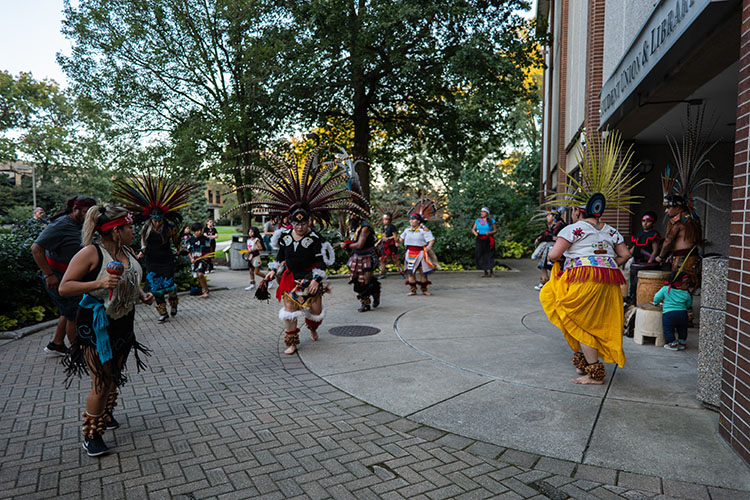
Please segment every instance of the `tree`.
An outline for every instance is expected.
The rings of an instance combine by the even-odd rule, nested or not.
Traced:
[[[74,191],[70,188],[74,185],[79,194],[84,193],[99,196],[109,191],[108,176],[101,174],[106,168],[106,136],[109,121],[98,110],[83,99],[79,99],[60,89],[54,81],[36,81],[29,72],[15,77],[6,72],[0,72],[0,160],[23,161],[35,165],[35,177],[42,187],[54,182],[61,186],[60,191]]]
[[[195,176],[200,169],[207,168],[219,177],[230,178],[239,186],[251,181],[241,170],[233,169],[243,162],[242,153],[259,148],[277,126],[279,108],[270,104],[269,84],[276,64],[274,48],[262,38],[264,23],[270,22],[275,14],[274,2],[235,0],[81,0],[75,8],[66,2],[64,32],[74,43],[71,57],[59,55],[58,60],[72,81],[75,92],[100,105],[107,113],[121,118],[119,132],[138,140],[169,143],[175,167],[184,175]],[[238,193],[240,203],[247,201],[248,192]],[[245,212],[242,223],[247,226],[250,220]]]
[[[376,2],[363,0],[284,1],[289,13],[277,34],[283,42],[286,79],[277,87],[293,114],[310,123],[320,122],[332,117],[340,117],[352,122],[354,133],[352,153],[356,156],[371,157],[372,129],[377,127],[402,140],[402,149],[438,155],[456,167],[450,176],[455,178],[465,164],[475,161],[466,157],[470,142],[483,144],[491,148],[508,137],[503,118],[525,91],[523,70],[539,58],[534,43],[517,11],[529,8],[529,2],[521,0],[437,0],[430,2],[407,0]],[[370,165],[362,165],[358,172],[365,194],[370,195]],[[392,148],[385,152],[392,155],[398,148]],[[386,169],[390,162],[382,156]]]

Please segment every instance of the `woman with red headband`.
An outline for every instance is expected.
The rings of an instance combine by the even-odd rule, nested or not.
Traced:
[[[77,337],[65,362],[68,377],[86,372],[91,374],[92,386],[83,415],[83,447],[89,456],[99,456],[109,451],[102,438],[105,430],[118,428],[119,424],[113,415],[117,397],[117,388],[123,386],[127,380],[124,370],[130,351],[134,351],[138,370],[146,368],[138,353],[149,355],[149,350],[137,342],[133,328],[136,302],[141,301],[150,305],[154,296],[141,290],[142,270],[130,246],[134,236],[131,215],[122,207],[110,205],[91,208],[85,218],[82,237],[84,248],[73,257],[60,285],[60,294],[64,296],[83,295],[77,317]],[[92,244],[95,231],[100,235],[100,243]]]

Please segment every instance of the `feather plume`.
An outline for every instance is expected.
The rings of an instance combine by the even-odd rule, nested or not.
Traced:
[[[146,174],[146,175],[128,180],[114,180],[113,198],[117,200],[127,209],[133,213],[136,222],[142,222],[148,218],[154,210],[160,210],[163,216],[172,226],[176,227],[180,225],[182,220],[179,210],[189,205],[189,195],[201,186],[196,183],[189,183],[172,180],[163,175],[156,175]]]
[[[644,180],[635,181],[635,169],[628,171],[628,165],[632,159],[633,153],[631,147],[622,154],[622,140],[618,131],[609,131],[605,138],[596,133],[593,137],[586,136],[587,147],[585,151],[580,145],[577,154],[577,162],[581,177],[580,181],[568,174],[568,182],[561,184],[567,191],[563,193],[555,193],[547,197],[547,203],[552,203],[568,207],[584,207],[593,193],[601,193],[606,199],[607,207],[623,209],[629,212],[628,206],[636,203],[642,196],[630,195],[630,190]]]
[[[265,151],[256,151],[257,154],[268,161],[269,166],[248,165],[237,167],[258,174],[258,183],[239,186],[228,192],[233,192],[245,189],[252,190],[261,197],[241,204],[226,212],[225,215],[240,209],[255,209],[259,214],[282,217],[289,214],[298,207],[307,210],[313,218],[321,222],[328,223],[332,211],[343,211],[366,217],[369,212],[369,204],[358,188],[350,189],[347,185],[347,179],[351,179],[346,169],[351,167],[352,171],[358,160],[354,160],[344,150],[332,161],[320,162],[320,141],[317,135],[311,134],[306,137],[316,139],[316,146],[304,162],[304,166],[300,169],[294,161],[285,159],[273,153]]]

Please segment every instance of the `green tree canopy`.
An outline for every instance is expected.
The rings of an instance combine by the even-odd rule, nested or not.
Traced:
[[[137,141],[165,145],[171,148],[170,157],[179,175],[195,177],[204,166],[213,174],[227,176],[238,185],[248,182],[240,170],[229,170],[241,163],[240,153],[259,148],[278,126],[279,109],[269,103],[276,48],[262,38],[263,23],[272,21],[276,9],[272,2],[236,0],[82,0],[76,6],[66,3],[64,32],[73,42],[72,55],[58,57],[76,92],[97,103],[109,113],[119,117],[120,133],[130,135]],[[240,203],[245,201],[246,193],[239,193]]]
[[[503,119],[527,90],[524,84],[524,71],[539,59],[531,33],[517,11],[529,8],[529,2],[520,0],[436,0],[428,2],[417,0],[370,1],[364,0],[283,1],[288,11],[277,34],[282,43],[285,72],[277,89],[290,110],[300,120],[316,124],[333,116],[351,120],[354,130],[352,154],[370,158],[373,127],[385,131],[391,140],[390,147],[383,150],[379,160],[386,169],[393,164],[397,152],[427,153],[452,167],[451,177],[456,179],[463,166],[476,162],[488,148],[498,147],[508,136],[507,124]],[[363,165],[359,172],[365,193],[369,195],[369,166]]]

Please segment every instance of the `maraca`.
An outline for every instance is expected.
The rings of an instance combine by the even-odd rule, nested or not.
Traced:
[[[106,271],[111,275],[119,276],[123,274],[124,270],[124,267],[122,263],[118,261],[110,261],[106,267]],[[109,300],[111,300],[112,296],[113,289],[110,289],[109,294]]]

